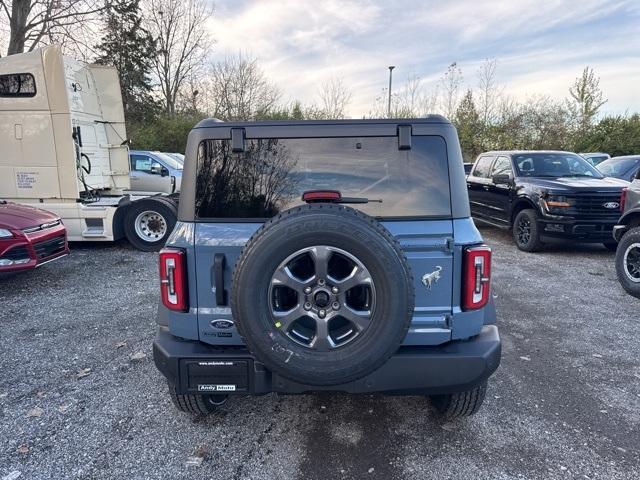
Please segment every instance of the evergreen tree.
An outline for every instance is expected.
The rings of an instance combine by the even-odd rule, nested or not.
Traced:
[[[481,124],[480,119],[471,90],[467,90],[456,110],[453,122],[457,129],[464,160],[468,162],[473,162],[476,158],[483,151],[480,141]]]
[[[139,6],[139,0],[108,0],[105,13],[106,21],[105,31],[101,43],[96,47],[101,53],[96,63],[112,65],[116,68],[119,74],[122,97],[126,121],[143,121],[154,116],[158,109],[158,105],[151,95],[152,86],[148,74],[152,67],[152,60],[155,55],[155,43],[152,37],[142,26],[142,19]]]

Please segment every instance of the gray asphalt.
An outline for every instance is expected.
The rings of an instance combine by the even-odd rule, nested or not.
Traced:
[[[503,363],[491,381],[486,403],[478,415],[458,422],[439,421],[423,397],[352,396],[339,394],[237,398],[206,419],[193,419],[173,409],[162,378],[153,365],[151,350],[157,294],[156,254],[137,252],[123,242],[115,245],[74,245],[71,256],[31,272],[0,279],[0,479],[188,479],[291,479],[570,478],[640,478],[640,301],[625,294],[616,281],[612,254],[598,246],[554,246],[539,254],[517,252],[506,232],[483,228],[485,238],[494,248],[494,287],[503,343]]]

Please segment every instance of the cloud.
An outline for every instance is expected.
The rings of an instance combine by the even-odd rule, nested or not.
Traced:
[[[317,101],[318,85],[333,76],[341,76],[354,92],[349,110],[352,117],[360,117],[369,111],[375,98],[388,83],[388,64],[396,65],[394,77],[398,82],[412,74],[420,75],[432,87],[451,61],[458,61],[468,87],[475,87],[477,66],[485,58],[498,58],[500,80],[511,94],[521,98],[533,93],[546,94],[558,98],[566,97],[569,86],[585,65],[591,65],[602,78],[601,85],[609,101],[606,108],[613,113],[640,109],[637,51],[640,47],[640,3],[632,0],[582,0],[578,9],[562,0],[477,1],[469,0],[441,2],[338,0],[320,1],[302,0],[294,1],[258,0],[252,1],[216,0],[216,16],[209,25],[217,43],[213,59],[241,51],[257,57],[266,73],[289,96],[307,103]]]

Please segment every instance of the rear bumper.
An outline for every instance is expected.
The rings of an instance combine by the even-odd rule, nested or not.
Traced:
[[[433,347],[402,347],[382,367],[363,378],[353,382],[327,387],[322,387],[300,384],[269,371],[244,348],[218,348],[201,342],[183,340],[171,335],[165,327],[161,328],[154,341],[153,353],[156,366],[180,394],[197,393],[221,393],[258,395],[274,392],[295,394],[313,391],[339,391],[353,393],[385,392],[391,394],[441,394],[467,390],[487,379],[499,366],[501,354],[501,343],[496,325],[485,325],[479,335],[465,341],[454,341],[447,344]]]

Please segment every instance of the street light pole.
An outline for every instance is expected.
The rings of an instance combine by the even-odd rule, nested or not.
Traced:
[[[389,78],[388,99],[388,118],[391,118],[391,105],[392,85],[392,72],[395,67],[396,66],[389,66]]]

